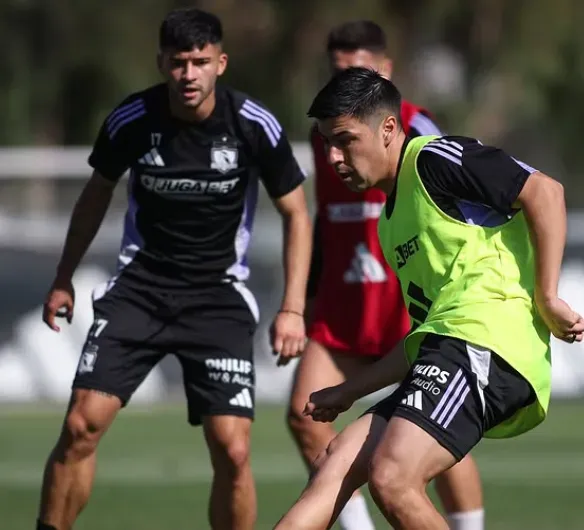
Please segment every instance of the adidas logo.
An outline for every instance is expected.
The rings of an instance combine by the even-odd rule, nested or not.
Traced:
[[[355,255],[348,270],[344,273],[344,281],[347,283],[381,283],[387,281],[387,276],[382,265],[368,249],[364,243],[360,243],[355,248]]]
[[[165,166],[165,164],[157,149],[153,147],[151,150],[138,160],[138,162],[145,165],[156,166]]]
[[[253,408],[253,404],[251,396],[249,389],[245,388],[233,397],[229,402],[230,405],[239,406],[246,408]]]
[[[422,390],[418,390],[402,399],[401,404],[403,404],[414,408],[418,410],[423,410],[422,405]]]

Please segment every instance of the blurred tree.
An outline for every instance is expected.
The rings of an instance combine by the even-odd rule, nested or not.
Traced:
[[[326,33],[335,24],[354,18],[371,18],[386,28],[395,65],[395,80],[407,96],[434,109],[447,130],[471,134],[502,143],[526,159],[575,182],[576,190],[584,190],[578,178],[584,158],[578,135],[584,114],[580,101],[584,88],[584,32],[579,28],[584,17],[584,4],[579,0],[518,0],[434,1],[426,0],[295,0],[122,0],[108,3],[107,10],[99,0],[0,0],[0,45],[6,51],[0,58],[0,105],[4,126],[0,131],[2,144],[42,143],[89,144],[106,113],[126,95],[158,80],[155,62],[158,25],[168,9],[177,6],[195,5],[215,12],[223,19],[230,64],[224,81],[261,99],[275,111],[293,139],[305,139],[308,123],[305,112],[315,92],[328,76],[324,52]],[[571,194],[570,200],[582,202],[581,194]]]

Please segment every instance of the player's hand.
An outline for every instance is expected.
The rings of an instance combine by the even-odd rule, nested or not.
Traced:
[[[347,390],[344,384],[326,388],[311,394],[309,400],[306,404],[303,414],[312,417],[314,421],[323,422],[331,422],[335,420],[339,414],[349,409],[353,404],[355,399]]]
[[[306,340],[304,318],[301,314],[287,311],[279,311],[270,329],[270,339],[272,348],[274,355],[278,355],[277,366],[283,366],[289,364],[290,360],[300,355],[304,349]]]
[[[581,342],[584,336],[584,321],[583,317],[573,310],[566,302],[561,299],[556,297],[556,298],[546,300],[537,304],[539,312],[550,331],[555,337],[568,343]]]
[[[56,317],[66,317],[68,323],[72,323],[74,304],[74,289],[71,280],[66,280],[56,279],[50,289],[43,307],[43,320],[48,327],[57,332],[60,332],[60,327],[55,324]]]

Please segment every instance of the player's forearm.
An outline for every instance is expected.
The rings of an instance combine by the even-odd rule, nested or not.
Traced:
[[[556,298],[566,238],[567,225],[566,210],[563,186],[556,181],[542,174],[538,174],[528,189],[529,180],[519,197],[519,201],[526,217],[535,251],[536,278],[535,295],[538,302]]]
[[[307,210],[298,210],[284,216],[284,241],[283,256],[285,276],[285,290],[281,308],[303,313],[305,308],[306,291],[312,246],[311,222]]]
[[[70,280],[98,231],[100,227],[112,198],[113,188],[97,184],[91,179],[84,188],[76,203],[72,213],[68,230],[62,254],[57,270],[57,277],[66,280]]]
[[[403,380],[406,375],[408,370],[408,366],[403,347],[403,343],[400,343],[393,351],[376,362],[359,371],[348,379],[343,383],[344,389],[353,400],[356,400],[382,389],[399,382]]]

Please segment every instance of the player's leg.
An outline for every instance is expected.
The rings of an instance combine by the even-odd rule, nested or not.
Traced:
[[[398,392],[404,392],[400,403],[391,403],[392,407],[378,407],[377,412],[389,419],[388,427],[373,456],[369,480],[370,489],[376,502],[389,521],[399,528],[408,529],[420,528],[447,529],[448,525],[427,498],[426,489],[428,482],[464,458],[482,437],[484,432],[499,424],[533,401],[533,391],[527,382],[499,357],[488,350],[471,345],[459,339],[427,334],[420,347],[418,356]]]
[[[435,486],[446,513],[451,530],[484,530],[484,517],[482,489],[479,471],[473,458],[468,455],[460,462],[435,478]]]
[[[213,478],[209,506],[209,517],[212,530],[251,530],[255,524],[256,514],[256,497],[250,459],[250,430],[254,415],[255,395],[255,372],[253,360],[253,336],[257,325],[255,304],[251,310],[249,304],[255,303],[251,294],[243,285],[224,285],[199,292],[196,300],[187,299],[177,321],[178,326],[173,329],[174,339],[186,345],[192,344],[197,347],[178,350],[177,355],[182,367],[190,424],[196,426],[202,424],[213,467]]]
[[[93,390],[74,389],[68,411],[59,438],[48,459],[44,473],[38,522],[59,530],[69,530],[89,498],[95,473],[96,451],[99,441],[115,417],[122,404],[118,397]]]
[[[151,328],[152,320],[144,315],[144,311],[134,303],[121,286],[116,286],[106,296],[95,303],[95,320],[84,347],[73,384],[72,396],[59,438],[46,463],[37,525],[41,529],[53,527],[58,530],[69,530],[88,500],[91,492],[95,467],[97,446],[121,407],[129,400],[132,394],[161,357],[157,352],[143,350],[140,345],[129,346],[128,341],[139,339],[147,343],[147,334],[157,331]]]
[[[389,421],[387,429],[379,443],[371,462],[369,480],[370,491],[376,503],[388,521],[396,528],[407,530],[411,529],[448,530],[448,525],[427,496],[426,489],[430,480],[456,463],[456,458],[431,435],[422,428],[409,420],[401,417],[394,417]]]
[[[342,383],[347,376],[373,361],[369,358],[350,355],[336,354],[317,342],[310,340],[307,345],[297,367],[289,403],[287,419],[290,430],[304,460],[311,473],[315,471],[315,459],[329,445],[336,435],[332,424],[316,422],[310,417],[303,415],[303,411],[311,393],[315,391]],[[353,496],[346,505],[339,519],[340,526],[344,530],[368,530],[373,529],[373,524],[369,515],[365,498],[356,490]]]
[[[212,530],[250,530],[254,527],[256,516],[256,495],[250,460],[250,431],[252,422],[250,418],[226,415],[216,415],[203,418],[203,425],[205,436],[210,453],[213,470],[213,479],[209,509],[209,518]]]
[[[324,530],[330,528],[353,493],[367,481],[368,469],[371,456],[386,427],[386,419],[373,414],[365,414],[342,431],[316,459],[316,468],[300,498],[275,526],[276,530]]]

